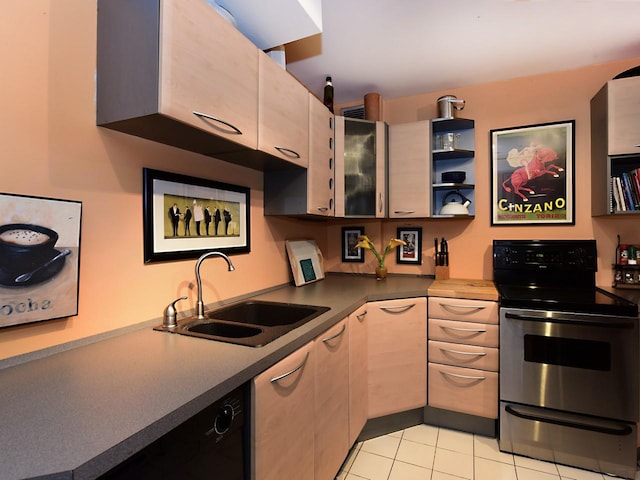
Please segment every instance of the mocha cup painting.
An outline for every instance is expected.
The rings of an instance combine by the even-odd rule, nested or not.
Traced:
[[[78,288],[81,206],[81,202],[19,195],[0,194],[0,328],[28,323],[73,316],[78,314]]]

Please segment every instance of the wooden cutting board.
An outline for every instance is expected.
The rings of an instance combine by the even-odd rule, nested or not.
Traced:
[[[464,279],[458,279],[453,278],[444,280],[435,280],[428,288],[428,296],[435,296],[451,298],[458,298],[497,301],[499,297],[498,292],[493,282],[488,280]]]

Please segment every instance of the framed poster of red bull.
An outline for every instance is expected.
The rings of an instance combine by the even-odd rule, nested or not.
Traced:
[[[490,131],[492,192],[491,197],[491,225],[524,225],[549,224],[571,225],[575,224],[574,211],[574,144],[575,120],[501,129],[495,129]]]

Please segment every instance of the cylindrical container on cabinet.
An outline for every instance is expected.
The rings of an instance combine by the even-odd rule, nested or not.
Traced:
[[[365,120],[374,121],[381,121],[381,98],[379,93],[367,93],[364,97],[364,102]]]

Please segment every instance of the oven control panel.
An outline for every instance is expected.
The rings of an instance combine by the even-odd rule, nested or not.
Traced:
[[[521,240],[494,240],[493,247],[493,259],[494,273],[499,272],[508,275],[516,275],[520,272],[543,271],[560,272],[564,275],[581,272],[595,272],[597,268],[597,256],[595,240],[547,240],[543,241]]]

